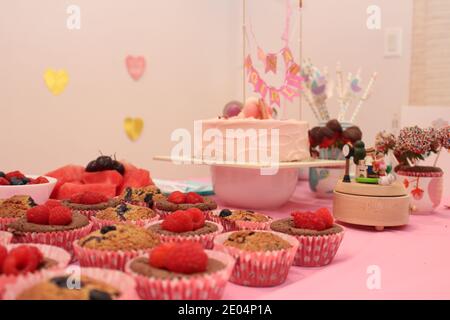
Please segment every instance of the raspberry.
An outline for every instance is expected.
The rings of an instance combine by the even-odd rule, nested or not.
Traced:
[[[5,176],[6,179],[10,181],[13,178],[24,179],[25,177],[25,175],[19,171],[14,171],[7,173]]]
[[[318,215],[326,225],[326,228],[330,228],[332,227],[334,223],[334,219],[332,215],[328,209],[326,208],[321,208],[316,211],[316,215]]]
[[[3,246],[0,245],[0,275],[1,273],[4,261],[6,258],[8,253],[7,249]]]
[[[86,204],[90,205],[92,204],[96,204],[109,201],[108,200],[108,198],[102,194],[94,192],[86,191],[88,192],[79,193],[72,196],[70,200],[71,202],[79,204]]]
[[[3,266],[3,273],[7,275],[19,275],[17,274],[32,272],[36,270],[41,262],[43,257],[41,253],[37,254],[38,248],[22,245],[11,250],[4,261]]]
[[[186,196],[186,202],[191,204],[202,203],[204,202],[203,197],[198,194],[194,192],[188,192]]]
[[[156,268],[166,268],[168,255],[172,249],[177,247],[178,246],[174,243],[164,243],[153,249],[151,252],[149,261],[150,265]]]
[[[203,272],[206,270],[208,262],[208,257],[200,244],[196,243],[188,242],[179,244],[169,252],[167,259],[167,263],[166,267],[169,271],[186,274],[190,274],[199,272]]]
[[[49,183],[48,179],[42,176],[37,177],[39,178],[33,179],[35,185],[36,184],[40,184]]]
[[[315,213],[311,212],[293,212],[292,215],[294,220],[294,224],[296,228],[306,229],[311,230],[315,230],[319,231],[325,229],[325,225],[321,220],[321,219],[316,216]]]
[[[182,232],[192,231],[193,229],[193,223],[191,215],[189,212],[185,211],[178,210],[171,214],[165,218],[161,225],[162,229],[173,232],[181,233]]]
[[[71,223],[72,221],[72,213],[70,209],[66,207],[62,206],[58,206],[60,207],[55,207],[50,210],[49,220],[49,224],[52,225],[67,225]]]
[[[61,202],[58,200],[50,199],[48,200],[44,203],[44,206],[48,207],[46,208],[53,209],[51,208],[62,206]]]
[[[191,208],[187,210],[191,216],[193,224],[193,230],[196,230],[203,227],[205,224],[205,218],[203,213],[200,209],[196,208]]]
[[[49,215],[50,211],[49,208],[43,205],[39,205],[32,208],[28,209],[26,214],[27,220],[28,222],[42,225],[46,225],[49,224]]]
[[[2,177],[0,177],[0,185],[10,185],[10,183],[6,178]]]
[[[167,199],[168,201],[173,203],[178,204],[186,203],[186,195],[183,193],[179,191],[175,191],[170,194]]]

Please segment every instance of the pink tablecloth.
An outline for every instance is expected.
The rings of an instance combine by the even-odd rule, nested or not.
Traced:
[[[223,299],[450,299],[450,211],[442,206],[435,213],[425,216],[411,216],[409,225],[399,228],[389,228],[382,232],[378,232],[373,229],[346,225],[346,234],[333,263],[325,267],[315,268],[292,267],[287,280],[283,285],[270,288],[251,288],[229,284]],[[331,200],[316,199],[310,191],[306,182],[300,182],[291,201],[278,210],[264,212],[275,218],[285,217],[295,209],[303,210],[324,207],[331,208]],[[379,289],[368,289],[367,283],[376,283],[376,274],[380,274]]]

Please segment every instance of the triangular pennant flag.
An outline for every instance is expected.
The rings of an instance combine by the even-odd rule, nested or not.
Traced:
[[[267,74],[270,70],[271,71],[275,74],[277,73],[277,55],[275,54],[268,54],[266,57],[266,62],[265,71]]]

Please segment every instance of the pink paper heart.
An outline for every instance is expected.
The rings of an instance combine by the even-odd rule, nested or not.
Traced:
[[[127,69],[130,76],[136,81],[140,79],[143,74],[145,70],[146,64],[145,58],[142,56],[137,56],[135,57],[131,55],[128,55],[125,60]]]

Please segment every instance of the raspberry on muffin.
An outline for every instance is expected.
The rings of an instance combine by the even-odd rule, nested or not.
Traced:
[[[161,215],[164,216],[172,213],[179,210],[186,210],[190,208],[196,208],[200,210],[206,214],[206,213],[217,208],[217,205],[213,199],[207,197],[203,197],[196,193],[190,192],[186,194],[178,191],[176,191],[165,197],[158,197],[155,201],[154,207],[158,210]]]
[[[273,221],[270,226],[271,230],[286,234],[293,236],[299,241],[300,245],[294,260],[294,265],[302,266],[306,267],[311,266],[322,266],[330,264],[336,254],[344,235],[344,228],[334,222],[334,218],[327,208],[321,208],[313,212],[305,212],[297,211],[292,213],[291,217]],[[307,251],[305,248],[311,248]]]

